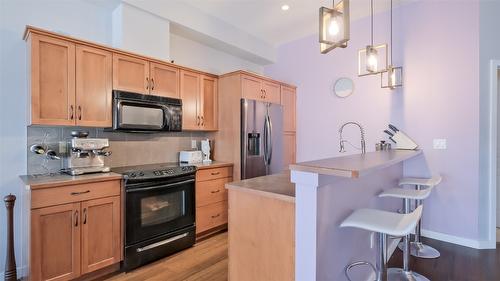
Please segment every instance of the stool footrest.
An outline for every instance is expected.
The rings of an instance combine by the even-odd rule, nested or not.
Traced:
[[[351,281],[352,281],[349,274],[352,268],[359,266],[368,266],[372,269],[375,274],[377,273],[375,266],[371,263],[366,261],[356,261],[358,262],[354,262],[348,265],[345,270],[345,274],[348,280]]]

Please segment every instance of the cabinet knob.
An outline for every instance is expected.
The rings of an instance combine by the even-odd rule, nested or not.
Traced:
[[[151,78],[151,90],[154,90],[155,86],[154,78]]]
[[[150,78],[146,77],[146,88],[148,91],[149,87],[149,79]]]
[[[205,117],[201,116],[201,126],[204,126],[204,118]]]
[[[70,119],[73,120],[74,118],[74,108],[72,104],[70,107]]]
[[[78,119],[81,120],[82,120],[82,110],[81,106],[78,106]]]
[[[75,219],[75,227],[79,226],[78,225],[78,219],[79,221],[78,216],[78,210],[76,210],[74,215]]]
[[[86,224],[87,222],[87,208],[84,208],[83,213],[84,218],[83,219],[83,224]]]
[[[211,218],[216,218],[220,216],[220,214],[216,214],[218,215],[212,215]]]

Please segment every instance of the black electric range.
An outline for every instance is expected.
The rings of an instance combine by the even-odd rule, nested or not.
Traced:
[[[169,255],[193,245],[195,241],[195,180],[196,166],[174,163],[156,164],[113,168],[112,171],[123,175],[125,186],[125,251],[123,267],[127,271]]]

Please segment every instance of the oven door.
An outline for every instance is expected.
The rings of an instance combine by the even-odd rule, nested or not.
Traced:
[[[161,181],[157,182],[126,184],[126,244],[129,245],[186,227],[194,225],[195,219],[195,183],[194,176],[189,176],[171,181]]]

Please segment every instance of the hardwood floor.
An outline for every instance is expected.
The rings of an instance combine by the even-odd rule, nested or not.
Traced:
[[[201,241],[191,248],[143,267],[137,269],[128,273],[121,273],[105,280],[110,281],[140,281],[144,280],[155,281],[175,281],[184,280],[195,281],[199,280],[214,281],[218,281],[227,280],[228,264],[227,232],[226,232]]]
[[[423,238],[424,242],[440,251],[442,257],[435,259],[423,259],[411,258],[410,267],[413,271],[417,272],[434,281],[493,281],[500,280],[500,243],[497,244],[497,250],[480,250],[469,248],[435,240]],[[389,262],[389,267],[402,267],[402,251],[396,250]]]
[[[198,280],[217,281],[227,280],[228,262],[227,249],[227,232],[226,232],[207,239],[184,251],[135,270],[129,273],[120,273],[106,279],[108,281],[176,281],[185,280],[194,281]],[[413,270],[422,274],[433,281],[495,281],[500,280],[500,249],[494,250],[478,250],[429,239],[423,238],[425,243],[434,247],[441,252],[441,257],[437,259],[411,259],[410,266]],[[397,250],[389,261],[388,267],[399,267],[403,264],[401,251]]]

